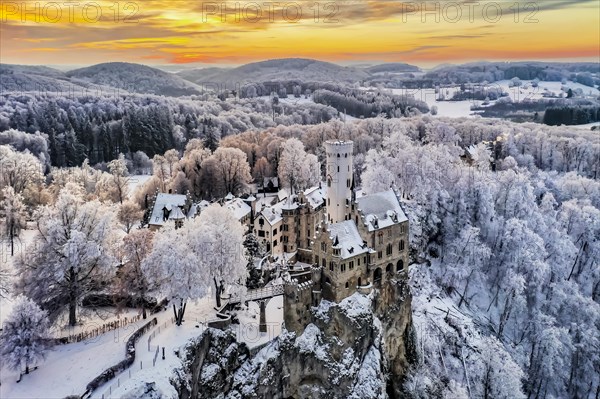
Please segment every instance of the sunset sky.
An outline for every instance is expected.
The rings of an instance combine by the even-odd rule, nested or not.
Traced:
[[[266,59],[290,57],[312,58],[341,63],[406,62],[426,67],[448,62],[453,63],[481,60],[526,60],[597,61],[600,57],[600,0],[477,1],[335,1],[256,2],[244,1],[220,2],[148,0],[135,2],[91,1],[80,0],[51,2],[39,0],[13,1],[0,0],[0,62],[6,63],[60,65],[85,65],[109,61],[123,61],[150,64],[239,64]]]

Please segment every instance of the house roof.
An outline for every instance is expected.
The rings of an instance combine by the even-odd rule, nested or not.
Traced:
[[[186,218],[181,209],[179,206],[174,206],[171,211],[169,215],[169,220],[182,220]]]
[[[165,224],[163,210],[165,208],[170,211],[173,211],[174,208],[183,207],[186,203],[186,195],[179,194],[175,194],[159,193],[156,198],[150,219],[148,224],[161,226]]]
[[[231,211],[238,220],[240,220],[251,213],[251,208],[243,199],[238,198],[225,202],[224,206]]]
[[[311,207],[314,209],[320,205],[325,201],[326,197],[326,192],[324,188],[320,188],[316,186],[304,191],[304,194]]]
[[[363,241],[353,220],[346,221],[335,223],[328,225],[328,233],[334,244],[337,240],[338,246],[341,250],[340,254],[342,259],[350,258],[368,252],[369,248]]]
[[[357,196],[356,201],[358,209],[363,217],[363,221],[366,223],[369,231],[373,231],[406,221],[408,220],[400,204],[399,200],[394,191],[390,189],[386,191],[369,195]]]

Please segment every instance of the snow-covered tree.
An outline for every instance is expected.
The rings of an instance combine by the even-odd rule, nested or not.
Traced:
[[[2,195],[4,199],[0,202],[0,214],[3,218],[2,225],[2,236],[9,240],[11,248],[11,256],[14,256],[14,242],[19,236],[22,229],[26,227],[26,212],[22,196],[14,191],[13,186],[7,186],[2,191]]]
[[[136,222],[140,222],[143,216],[143,213],[138,204],[134,202],[130,201],[124,201],[119,207],[117,215],[119,221],[123,226],[124,232],[129,233]]]
[[[23,295],[20,295],[15,298],[12,310],[3,324],[3,329],[0,335],[0,352],[2,355],[5,363],[8,367],[21,373],[24,367],[25,374],[29,374],[31,366],[44,358],[48,348],[49,330],[50,324],[46,312],[40,309],[36,303]]]
[[[316,183],[320,180],[320,165],[316,156],[311,154],[307,154],[301,141],[292,138],[285,141],[282,146],[282,150],[278,168],[278,175],[283,186],[289,189],[291,193],[303,190]]]
[[[205,268],[215,285],[215,294],[218,306],[220,306],[220,295],[225,289],[229,289],[239,294],[243,293],[247,276],[246,259],[244,255],[244,228],[228,209],[213,205],[204,210],[199,217],[199,223],[198,234],[192,237],[192,248],[206,248],[201,259]]]
[[[66,306],[69,316],[69,324],[73,327],[77,322],[77,306],[82,297],[88,293],[100,288],[102,283],[114,274],[115,264],[112,254],[115,224],[112,210],[97,201],[84,201],[80,187],[69,182],[60,192],[55,205],[42,207],[34,215],[37,225],[38,233],[31,249],[21,255],[15,262],[20,275],[19,290],[26,294],[48,311],[51,318],[55,318]]]
[[[250,167],[248,163],[246,154],[242,151],[236,148],[231,148],[219,147],[213,154],[211,158],[215,160],[217,175],[218,180],[222,186],[224,193],[230,193],[237,194],[246,184],[250,182],[252,178],[250,174]]]
[[[197,218],[184,224],[182,228],[176,229],[174,225],[165,226],[156,234],[152,250],[142,262],[141,273],[146,277],[151,289],[165,295],[173,302],[176,324],[181,325],[185,311],[186,300],[202,298],[209,292],[210,281],[203,268],[203,263],[197,258],[201,255],[189,246],[190,236],[196,232],[192,229],[196,226]]]
[[[145,303],[146,295],[150,288],[142,264],[151,252],[153,247],[153,232],[147,229],[140,229],[132,232],[123,238],[122,255],[123,266],[120,272],[120,278],[126,291],[134,293],[137,299],[137,303],[142,309],[142,313],[144,320],[147,317]]]
[[[30,184],[42,180],[43,176],[43,166],[39,159],[27,151],[25,152],[16,152],[12,147],[4,145],[0,145],[0,188],[7,186],[11,186],[15,192],[20,193]]]
[[[112,177],[112,189],[114,193],[115,202],[123,203],[123,201],[127,198],[128,192],[128,186],[129,182],[127,164],[123,154],[119,154],[118,158],[108,163],[108,168],[110,173]]]

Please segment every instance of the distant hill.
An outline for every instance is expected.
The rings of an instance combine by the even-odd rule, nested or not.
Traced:
[[[186,70],[175,73],[180,77],[201,86],[207,82],[212,82],[222,74],[230,70],[230,68],[224,68],[211,67],[207,68],[203,68]]]
[[[293,80],[319,82],[332,82],[336,83],[347,82],[352,83],[363,80],[369,77],[369,72],[353,67],[345,67],[331,63],[309,59],[293,58],[286,58],[252,63],[231,69],[211,68],[183,71],[178,75],[198,84],[223,83],[229,84],[255,82],[260,83],[268,81],[286,81]]]
[[[36,91],[41,92],[64,93],[72,92],[74,90],[85,90],[85,87],[80,86],[76,83],[72,83],[66,75],[61,71],[43,66],[18,65],[0,64],[0,92],[15,92]]]
[[[366,71],[372,74],[383,73],[396,73],[415,72],[419,72],[421,71],[419,67],[413,65],[402,63],[387,63],[385,64],[381,64],[365,68]]]
[[[66,76],[74,80],[118,88],[127,91],[135,93],[164,95],[169,96],[177,96],[199,94],[200,88],[176,75],[154,68],[139,64],[116,62],[99,64],[84,68],[73,70],[66,73]]]

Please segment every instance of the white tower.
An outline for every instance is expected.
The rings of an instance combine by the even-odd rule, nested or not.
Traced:
[[[327,163],[327,218],[330,223],[335,223],[350,219],[351,188],[353,181],[353,141],[336,141],[332,140],[325,143]]]

